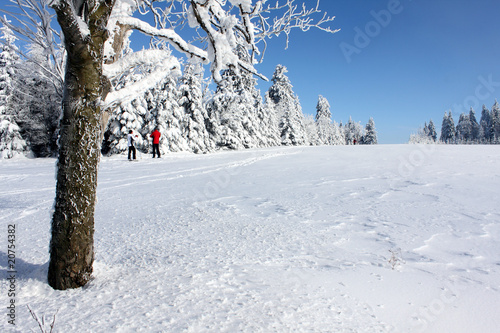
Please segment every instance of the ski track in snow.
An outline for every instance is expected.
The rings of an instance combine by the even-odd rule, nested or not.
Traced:
[[[127,162],[123,156],[102,159],[100,170],[96,214],[94,279],[86,286],[78,290],[54,291],[47,285],[48,249],[50,238],[50,215],[54,194],[54,160],[15,160],[0,162],[2,186],[0,205],[2,229],[7,230],[7,223],[16,223],[18,286],[17,329],[24,332],[38,329],[27,310],[26,304],[48,320],[56,313],[56,332],[494,332],[500,323],[500,214],[496,208],[499,186],[500,146],[441,146],[381,145],[377,146],[311,147],[276,148],[217,153],[208,155],[170,154],[156,161],[145,155],[138,163]],[[0,251],[0,268],[6,276],[7,256],[5,244]],[[11,329],[4,318],[0,324],[0,332]],[[1,280],[2,290],[7,290],[7,281]]]

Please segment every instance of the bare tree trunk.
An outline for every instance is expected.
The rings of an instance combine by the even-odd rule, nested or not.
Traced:
[[[56,13],[65,37],[67,57],[63,103],[63,117],[61,121],[61,128],[55,204],[55,209],[52,221],[52,236],[50,246],[50,259],[48,277],[49,284],[55,289],[77,288],[86,284],[91,276],[94,257],[93,241],[94,229],[94,213],[96,201],[97,176],[100,157],[102,122],[101,102],[107,94],[109,85],[102,73],[103,55],[103,47],[106,36],[106,23],[114,1],[104,1],[88,20],[90,36],[84,36],[75,23],[75,18],[71,3],[64,0],[57,2]]]

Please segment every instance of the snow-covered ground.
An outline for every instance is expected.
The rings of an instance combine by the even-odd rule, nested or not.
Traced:
[[[96,218],[94,279],[83,289],[56,292],[47,285],[46,278],[50,232],[50,212],[54,196],[54,159],[20,159],[0,162],[1,191],[0,196],[1,229],[0,270],[7,276],[7,224],[16,224],[17,270],[16,329],[22,333],[39,328],[28,312],[27,305],[48,323],[56,313],[55,332],[496,332],[500,326],[500,146],[453,146],[379,145],[373,146],[295,147],[225,152],[206,155],[170,154],[159,160],[143,155],[138,163],[129,162],[122,156],[103,158],[100,168]],[[7,332],[8,281],[2,277],[0,332]]]

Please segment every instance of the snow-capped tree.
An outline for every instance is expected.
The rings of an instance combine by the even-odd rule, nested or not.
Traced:
[[[478,122],[477,121],[474,109],[471,106],[469,114],[469,118],[471,129],[471,140],[476,143],[478,143],[480,139],[480,126]]]
[[[465,143],[470,142],[470,141],[472,137],[472,128],[469,116],[464,113],[462,113],[459,118],[459,120],[456,127],[456,141]]]
[[[304,118],[298,97],[294,94],[292,86],[289,79],[286,75],[287,71],[286,66],[278,65],[275,70],[274,74],[272,78],[273,84],[268,90],[266,99],[269,106],[277,116],[278,122],[278,129],[282,145],[303,145],[307,144],[307,137],[304,124]]]
[[[455,126],[454,121],[452,117],[452,113],[451,111],[448,113],[445,112],[443,119],[441,130],[441,132],[440,141],[444,143],[455,143]]]
[[[482,108],[480,124],[480,139],[484,141],[485,142],[490,142],[491,140],[491,116],[490,112],[484,104]]]
[[[311,115],[305,115],[304,118],[304,125],[306,133],[307,138],[307,142],[311,145],[320,145],[322,144],[319,138],[318,133],[318,129],[317,124],[315,118],[315,116]]]
[[[316,115],[315,120],[316,120],[319,144],[329,145],[333,143],[333,127],[331,121],[331,117],[332,115],[330,109],[330,105],[327,99],[320,95],[318,101],[316,108]]]
[[[100,156],[102,135],[113,108],[135,98],[160,82],[171,71],[179,68],[178,61],[169,54],[155,49],[126,54],[122,53],[132,30],[167,41],[183,54],[211,64],[212,75],[216,82],[222,81],[221,71],[230,68],[239,71],[246,71],[262,77],[254,68],[254,61],[259,52],[257,45],[283,32],[287,38],[292,27],[306,31],[313,26],[329,32],[335,32],[322,26],[333,18],[322,16],[314,23],[311,17],[320,12],[318,7],[310,10],[295,5],[294,0],[286,0],[284,5],[265,6],[263,1],[237,0],[222,1],[206,0],[127,1],[121,0],[51,0],[50,5],[54,9],[63,34],[67,59],[65,69],[63,107],[60,132],[60,142],[55,204],[52,222],[52,232],[48,278],[49,284],[56,289],[74,288],[85,285],[90,280],[94,255],[93,248],[94,212],[96,199],[97,173]],[[143,63],[153,63],[157,64],[145,78],[119,90],[113,90],[111,82],[127,70]],[[183,38],[179,32],[187,20],[191,28],[199,27],[198,32],[205,34],[208,51]],[[232,51],[238,36],[243,38],[251,55],[249,63],[242,61]],[[155,21],[151,24],[133,15],[138,12]]]
[[[432,118],[429,122],[429,123],[427,126],[427,136],[431,138],[433,142],[436,142],[437,140],[437,132],[434,124],[432,120]]]
[[[217,89],[211,100],[207,105],[207,110],[212,126],[210,126],[212,135],[215,139],[216,147],[235,149],[267,146],[271,143],[264,133],[267,126],[266,121],[266,111],[263,105],[260,93],[256,88],[256,81],[251,74],[230,69],[222,71],[222,79],[217,85]],[[249,61],[249,55],[246,49],[240,44],[233,50],[241,60]]]
[[[361,143],[361,140],[363,136],[363,129],[360,123],[354,122],[351,117],[350,117],[347,124],[344,126],[345,144],[350,145],[357,143]]]
[[[182,123],[185,117],[184,108],[179,105],[180,95],[177,89],[177,79],[169,74],[158,87],[151,90],[148,94],[152,98],[147,98],[149,111],[146,117],[146,126],[147,130],[143,134],[149,140],[149,134],[158,129],[161,133],[159,149],[162,154],[169,152],[189,151],[190,149],[187,140],[183,135],[182,130]]]
[[[188,61],[184,68],[183,75],[179,81],[179,93],[180,97],[179,104],[184,110],[184,117],[181,124],[181,132],[190,147],[190,151],[197,153],[205,153],[214,149],[214,144],[207,129],[206,123],[208,120],[208,116],[203,99],[203,66],[199,63]]]
[[[127,136],[130,130],[132,130],[134,134],[138,136],[134,143],[134,144],[140,151],[147,152],[149,147],[147,138],[146,140],[143,134],[146,122],[146,115],[148,112],[148,104],[145,96],[138,96],[136,99],[123,103],[113,110],[113,112],[110,117],[107,130],[104,135],[102,150],[103,154],[121,154],[127,152],[128,149]]]
[[[16,90],[15,83],[15,78],[17,74],[16,68],[19,58],[16,52],[17,48],[15,44],[16,38],[8,26],[4,25],[0,28],[1,37],[0,50],[0,150],[1,158],[10,158],[25,153],[27,149],[27,145],[25,141],[21,136],[19,127],[14,116],[17,112],[17,106],[14,99],[14,94]]]
[[[377,133],[375,128],[375,124],[373,118],[370,118],[367,124],[365,129],[365,133],[362,139],[362,144],[372,145],[373,144],[377,144],[378,142],[377,137]]]
[[[498,143],[500,139],[500,106],[496,99],[495,102],[493,106],[492,107],[490,115],[491,115],[490,122],[491,120],[490,131],[490,135],[491,139],[494,143]]]
[[[11,4],[19,8],[18,15],[8,17],[0,17],[0,21],[11,29],[19,39],[27,44],[27,53],[16,48],[16,53],[23,57],[22,66],[18,66],[16,77],[16,90],[13,98],[16,104],[16,113],[15,118],[19,126],[21,135],[26,141],[34,156],[48,156],[55,155],[57,150],[57,140],[59,120],[61,112],[61,101],[63,93],[63,73],[65,49],[61,42],[60,34],[52,26],[53,14],[49,12],[48,1],[10,0]]]

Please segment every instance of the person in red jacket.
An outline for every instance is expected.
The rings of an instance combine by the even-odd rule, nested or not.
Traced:
[[[153,157],[154,159],[157,153],[158,157],[159,158],[161,157],[159,147],[159,143],[161,134],[158,130],[158,128],[155,128],[155,129],[150,136],[152,139],[153,137]]]

